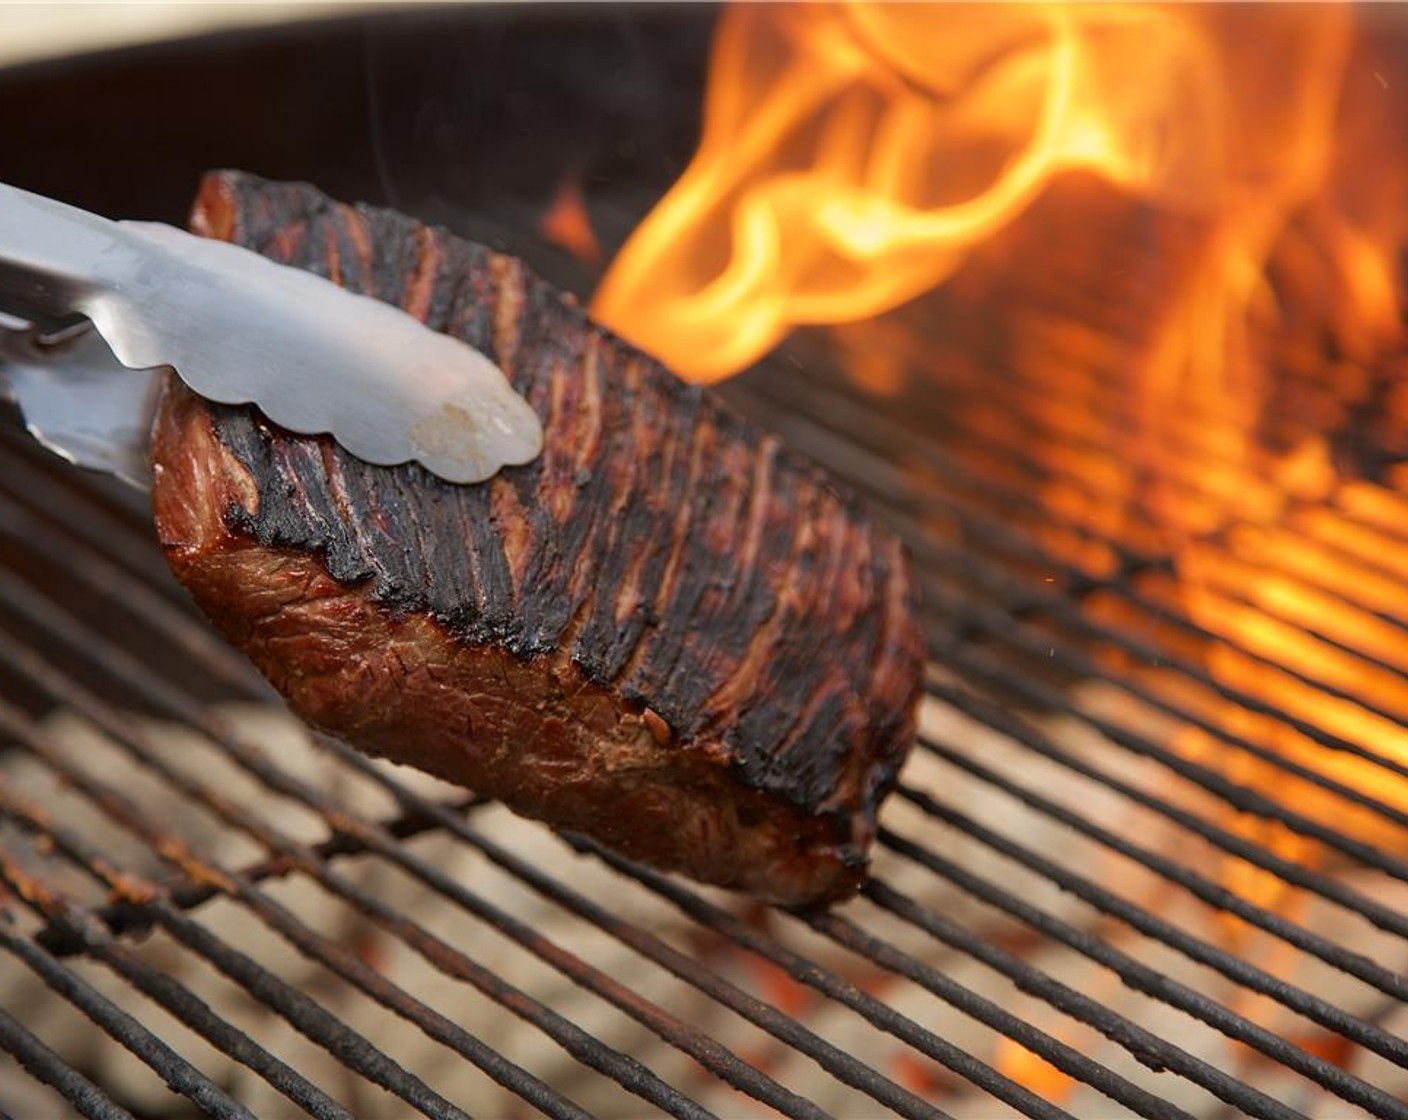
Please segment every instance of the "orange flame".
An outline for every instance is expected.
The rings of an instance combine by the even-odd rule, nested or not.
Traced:
[[[971,404],[963,422],[1005,448],[1035,430],[1049,443],[1030,450],[1051,473],[1040,499],[1052,522],[1041,530],[1047,550],[1087,577],[1109,577],[1124,550],[1172,556],[1179,586],[1146,593],[1177,602],[1200,636],[1178,635],[1180,656],[1200,657],[1218,687],[1162,669],[1120,664],[1222,735],[1183,725],[1173,743],[1185,755],[1359,840],[1408,851],[1408,829],[1287,769],[1285,762],[1408,813],[1408,779],[1320,741],[1326,735],[1408,766],[1408,654],[1401,637],[1408,572],[1408,466],[1388,474],[1390,488],[1341,478],[1325,433],[1368,397],[1369,366],[1403,349],[1399,252],[1408,242],[1408,111],[1397,107],[1408,72],[1355,23],[1383,18],[1368,7],[1168,4],[915,5],[851,3],[735,6],[722,16],[714,48],[701,146],[686,172],[615,259],[593,305],[594,315],[692,380],[712,382],[750,365],[798,327],[832,325],[849,374],[876,392],[894,392],[924,367],[929,337],[898,347],[887,333],[847,331],[947,283],[961,312],[982,310],[980,332],[1002,338],[1004,359],[1043,394]],[[1282,825],[1227,810],[1223,824],[1303,866],[1329,865],[1333,853]],[[1229,856],[1221,881],[1253,902],[1291,914],[1303,899],[1283,879]],[[1070,1079],[1019,1046],[1001,1043],[998,1068],[1057,1100]],[[1288,369],[1313,388],[1275,441],[1264,429]],[[1124,399],[1105,414],[1089,409],[1095,367],[1127,370]],[[987,283],[996,269],[1049,275],[1034,301],[1001,297],[1024,286]],[[1408,431],[1408,375],[1378,405],[1380,424]],[[1056,231],[1025,237],[1021,217],[1036,206]],[[981,369],[986,342],[952,346]],[[1089,609],[1119,617],[1128,606],[1095,597]],[[1228,746],[1239,741],[1275,755],[1283,765]],[[1090,321],[1117,306],[1120,330]],[[1227,938],[1246,934],[1239,921],[1224,917]],[[1125,271],[1143,252],[1155,268]],[[1131,212],[1149,228],[1130,238]]]
[[[1169,330],[1160,368],[1175,370],[1189,358],[1239,345],[1237,319],[1262,291],[1261,267],[1289,212],[1310,198],[1324,177],[1348,26],[1345,12],[1317,6],[1255,22],[1204,6],[1132,4],[902,5],[854,4],[739,6],[725,12],[717,34],[700,148],[683,177],[623,248],[597,294],[593,314],[693,380],[715,381],[753,362],[798,325],[867,319],[929,290],[953,273],[975,247],[1012,221],[1060,174],[1085,168],[1150,201],[1216,218],[1204,280],[1183,297],[1205,327],[1193,340]],[[1370,245],[1348,238],[1343,247],[1366,291],[1381,304],[1385,274]],[[1236,32],[1255,34],[1253,51]]]
[[[548,207],[539,220],[539,232],[547,242],[563,249],[585,264],[596,266],[602,260],[602,250],[590,218],[580,186],[574,179],[567,179],[562,182]]]
[[[1398,253],[1408,240],[1408,117],[1396,106],[1408,74],[1355,28],[1379,14],[1343,6],[1138,4],[918,5],[851,3],[738,6],[724,12],[714,45],[701,146],[686,172],[615,259],[594,301],[593,314],[694,381],[717,381],[751,364],[797,327],[833,324],[850,375],[878,392],[894,392],[922,366],[845,330],[963,276],[1038,203],[1080,229],[1044,235],[1082,248],[1079,267],[1021,250],[988,258],[1007,270],[1052,271],[1049,289],[1084,284],[1083,307],[1120,306],[1148,322],[1115,339],[1131,404],[1115,417],[1095,417],[1057,392],[1016,406],[1054,433],[1080,431],[1080,441],[1052,440],[1044,504],[1056,520],[1044,539],[1052,552],[1097,578],[1115,562],[1110,539],[1173,554],[1184,613],[1213,638],[1203,655],[1216,680],[1290,716],[1289,720],[1203,695],[1198,709],[1210,724],[1408,811],[1408,781],[1310,740],[1295,720],[1408,764],[1408,662],[1399,631],[1372,612],[1401,613],[1408,552],[1375,532],[1374,523],[1408,524],[1408,503],[1381,487],[1341,480],[1322,432],[1366,391],[1365,364],[1402,345]],[[1066,389],[1071,370],[1113,341],[1077,318],[1000,305],[983,316],[1033,382]],[[1204,734],[1184,731],[1178,748],[1371,842],[1408,846],[1408,838],[1369,813]],[[1310,370],[1321,389],[1292,444],[1271,448],[1260,431],[1286,365]],[[1150,232],[1157,276],[1124,274],[1129,226],[1082,202],[1098,194],[1148,216],[1150,230],[1176,229],[1176,252]],[[1271,906],[1284,887],[1232,860],[1225,880]],[[1258,839],[1307,864],[1322,858],[1315,845],[1273,828]],[[1382,424],[1408,426],[1408,376],[1382,400]],[[1006,402],[977,408],[968,422],[1007,431]],[[1347,517],[1316,508],[1331,497]],[[1233,814],[1230,827],[1263,829]]]

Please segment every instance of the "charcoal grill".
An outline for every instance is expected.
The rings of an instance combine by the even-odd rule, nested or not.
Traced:
[[[1408,729],[1408,710],[1346,683],[1342,666],[1401,682],[1408,617],[1408,477],[1394,471],[1402,450],[1359,429],[1334,491],[1285,499],[1267,516],[1221,492],[1284,485],[1235,464],[1205,415],[1181,418],[1154,483],[1104,441],[1136,407],[1117,367],[1052,354],[1059,377],[1022,372],[995,349],[972,370],[898,316],[833,337],[808,336],[724,389],[734,403],[843,477],[910,542],[923,578],[931,661],[921,743],[883,817],[875,874],[857,901],[828,912],[768,910],[634,866],[579,838],[553,836],[469,795],[371,762],[328,739],[306,749],[254,673],[204,627],[164,568],[141,498],[66,468],[39,452],[5,416],[0,438],[0,977],[26,999],[0,1006],[0,1048],[30,1076],[0,1071],[0,1105],[116,1115],[426,1113],[902,1115],[1408,1116],[1408,806],[1388,796],[1408,769],[1369,728]],[[877,399],[837,373],[835,354],[858,346],[934,373],[922,395]],[[1179,597],[1175,552],[1196,547],[1258,577],[1215,587],[1233,631]],[[1267,438],[1293,444],[1298,415],[1352,417],[1308,363],[1285,360],[1286,386],[1326,408],[1266,415]],[[505,206],[494,238],[570,284],[573,268],[538,243],[523,207]],[[678,24],[608,12],[606,41],[648,51],[682,41]],[[1174,538],[1154,508],[1169,490],[1228,512],[1220,521]],[[510,53],[561,24],[475,16]],[[636,178],[602,204],[606,228],[626,229],[650,183]],[[1310,624],[1272,585],[1331,602],[1351,624]],[[1364,781],[1277,747],[1281,735],[1364,766]],[[357,194],[358,169],[316,176],[334,193]],[[1367,385],[1397,373],[1391,357],[1359,359]],[[950,341],[978,327],[930,307]],[[424,46],[444,29],[423,23],[395,25]],[[287,39],[244,40],[240,51],[287,52]],[[148,74],[183,56],[138,57]],[[354,54],[378,39],[344,29]],[[197,50],[175,73],[211,64]]]

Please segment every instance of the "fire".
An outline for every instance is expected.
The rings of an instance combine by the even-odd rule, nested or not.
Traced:
[[[694,381],[718,381],[755,362],[797,328],[827,327],[849,375],[876,393],[923,392],[929,370],[981,381],[995,351],[1009,372],[1008,392],[966,403],[963,424],[998,447],[1023,447],[1050,472],[1037,501],[1051,522],[1037,530],[1048,553],[1092,580],[1113,578],[1124,554],[1171,558],[1139,588],[1195,625],[1172,646],[1206,678],[1109,653],[1108,664],[1202,721],[1169,733],[1181,755],[1355,840],[1408,852],[1408,830],[1354,800],[1359,793],[1408,815],[1408,714],[1408,527],[1408,465],[1368,482],[1349,477],[1329,437],[1362,413],[1408,458],[1408,395],[1399,258],[1408,241],[1408,112],[1398,106],[1408,70],[1358,23],[1388,17],[1349,6],[1139,4],[923,5],[738,5],[723,13],[714,47],[700,148],[683,176],[617,255],[595,299],[593,314]],[[1219,824],[1303,867],[1335,872],[1335,851],[1281,824],[1224,808]],[[1230,891],[1293,919],[1306,898],[1280,878],[1229,855],[1218,872]],[[1067,1076],[1014,1043],[1002,1042],[994,1059],[1002,1071],[1059,1101],[1071,1088]],[[1091,614],[1127,624],[1131,608],[1116,595],[1089,599]],[[1088,407],[1101,383],[1119,371],[1122,397],[1104,412]],[[908,303],[919,331],[896,338],[897,315],[861,326]],[[1229,942],[1248,935],[1238,919],[1218,916]],[[1010,370],[1035,392],[1012,400]],[[942,328],[923,333],[931,305]]]
[[[1021,432],[1003,412],[1020,409],[1053,436],[1044,453],[1052,477],[1039,499],[1054,517],[1043,539],[1051,553],[1096,579],[1110,575],[1118,558],[1108,542],[1172,558],[1177,584],[1166,593],[1209,638],[1194,653],[1223,690],[1252,698],[1247,705],[1153,669],[1149,679],[1225,735],[1183,730],[1174,745],[1185,754],[1357,838],[1406,851],[1408,834],[1374,813],[1222,741],[1237,738],[1408,813],[1408,780],[1305,733],[1308,727],[1408,766],[1408,663],[1399,628],[1408,576],[1408,501],[1380,485],[1345,479],[1326,435],[1370,397],[1368,368],[1403,349],[1398,252],[1408,241],[1408,158],[1385,159],[1408,129],[1397,103],[1408,74],[1358,24],[1379,14],[1346,6],[1137,4],[920,5],[851,4],[737,5],[723,13],[714,46],[701,145],[684,175],[617,255],[594,301],[593,314],[694,381],[717,381],[753,363],[799,327],[829,327],[850,375],[876,392],[922,391],[924,339],[904,351],[861,322],[993,270],[1054,277],[1016,288],[970,283],[973,336],[1002,337],[1004,358],[1047,393],[1038,401],[977,404],[966,422],[982,430]],[[1225,824],[1309,867],[1330,858],[1306,837],[1229,811]],[[1123,410],[1095,421],[1064,390],[1090,388],[1080,368],[1125,371]],[[1291,909],[1294,893],[1267,873],[1229,859],[1223,881],[1262,904]],[[1378,403],[1380,429],[1408,431],[1408,375]],[[1273,421],[1286,370],[1301,375],[1290,438]],[[1022,218],[1037,208],[1046,224],[1032,237]],[[1096,320],[1110,307],[1121,328],[1105,332]],[[1408,491],[1408,470],[1387,479]]]
[[[984,242],[1019,217],[1057,176],[1087,170],[1148,201],[1207,218],[1207,261],[1171,318],[1197,317],[1203,328],[1192,337],[1170,328],[1153,363],[1164,378],[1196,358],[1202,368],[1245,343],[1241,323],[1251,306],[1267,298],[1261,269],[1289,214],[1306,203],[1323,183],[1334,136],[1336,93],[1350,36],[1347,12],[1318,6],[1261,17],[1195,5],[852,5],[739,5],[723,14],[714,50],[701,145],[687,172],[622,249],[595,298],[594,314],[692,380],[713,381],[751,364],[797,326],[869,319],[942,283]],[[1392,286],[1371,242],[1348,234],[1341,242],[1346,267],[1375,306],[1384,311]]]
[[[546,241],[566,251],[587,265],[597,266],[602,258],[601,246],[593,227],[579,183],[574,179],[567,179],[562,182],[548,207],[539,220],[539,232]]]

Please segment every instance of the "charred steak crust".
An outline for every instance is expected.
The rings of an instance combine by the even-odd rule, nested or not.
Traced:
[[[507,257],[389,211],[336,204],[308,185],[268,183],[240,173],[213,173],[202,186],[192,226],[396,305],[493,357],[545,422],[542,457],[477,486],[448,486],[415,465],[386,468],[361,463],[327,439],[284,432],[251,407],[215,406],[170,383],[154,428],[154,513],[170,565],[224,634],[246,651],[301,716],[363,749],[465,784],[558,827],[587,833],[629,856],[785,903],[843,898],[862,880],[877,809],[910,745],[922,667],[913,583],[903,550],[817,469],[589,319],[580,307]]]

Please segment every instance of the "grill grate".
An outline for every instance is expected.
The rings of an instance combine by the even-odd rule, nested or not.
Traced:
[[[180,1098],[214,1116],[292,1105],[319,1117],[406,1106],[433,1117],[504,1111],[513,1099],[556,1117],[654,1108],[675,1116],[868,1114],[876,1102],[901,1116],[1130,1114],[1148,1117],[1345,1115],[1407,1116],[1408,941],[1408,809],[1265,735],[1268,726],[1388,777],[1408,775],[1408,764],[1339,718],[1320,720],[1299,698],[1402,730],[1403,713],[1300,655],[1311,646],[1395,681],[1408,591],[1408,502],[1383,478],[1316,502],[1287,500],[1267,524],[1234,491],[1266,480],[1215,475],[1234,458],[1194,413],[1171,437],[1188,455],[1159,485],[1221,511],[1196,542],[1257,574],[1316,594],[1371,626],[1322,628],[1248,582],[1217,591],[1284,639],[1253,645],[1180,605],[1173,552],[1149,502],[1128,497],[1141,465],[1113,471],[1103,433],[1124,399],[1116,373],[1072,364],[1065,380],[1040,381],[1001,366],[909,417],[862,400],[816,361],[803,375],[784,364],[728,388],[735,401],[854,484],[911,543],[923,574],[933,662],[921,745],[883,819],[877,873],[858,901],[831,913],[769,911],[635,867],[581,838],[555,839],[479,800],[378,764],[328,740],[298,763],[245,717],[267,690],[192,614],[165,570],[140,503],[54,465],[9,425],[0,444],[0,811],[0,993],[33,976],[133,1057],[122,1064],[43,1017],[0,1013],[0,1048],[85,1116],[180,1110]],[[1213,669],[1220,652],[1291,683],[1294,703],[1281,703]],[[1284,567],[1243,546],[1252,530],[1284,535]],[[1073,514],[1045,497],[1058,485],[1081,499]],[[1217,749],[1179,747],[1195,731]],[[518,1020],[528,1032],[470,1025]],[[170,818],[145,799],[162,789]],[[1120,506],[1117,525],[1090,512]]]

